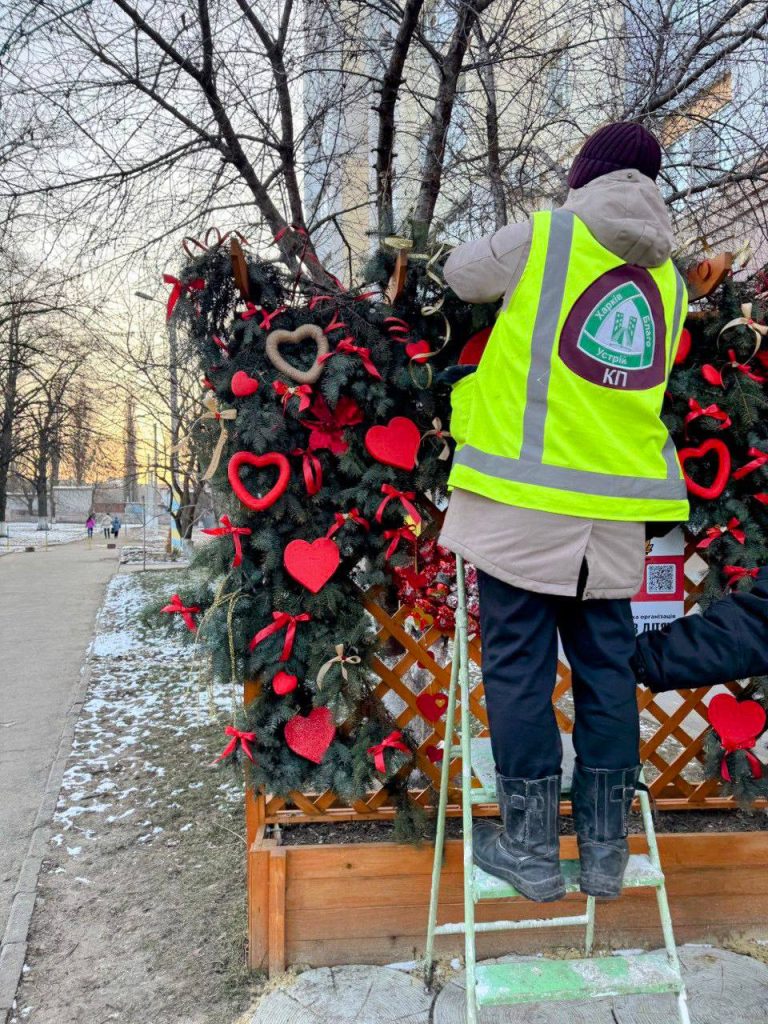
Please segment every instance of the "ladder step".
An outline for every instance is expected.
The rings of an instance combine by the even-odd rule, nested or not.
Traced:
[[[662,871],[654,867],[647,854],[630,855],[623,883],[623,888],[660,887],[664,882],[664,876]],[[473,893],[476,901],[519,897],[519,893],[512,884],[489,874],[474,865],[473,870]],[[565,880],[567,893],[579,891],[579,863],[578,859],[560,861]]]
[[[524,962],[477,965],[476,970],[476,993],[478,1004],[482,1006],[577,999],[652,993],[675,993],[681,991],[682,983],[679,973],[669,962],[664,952],[638,955],[566,960],[550,960],[542,958]]]

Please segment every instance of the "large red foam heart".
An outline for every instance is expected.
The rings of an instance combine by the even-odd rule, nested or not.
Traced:
[[[307,717],[296,715],[287,722],[284,729],[285,739],[288,746],[292,751],[300,756],[317,764],[321,763],[327,750],[334,738],[336,730],[330,710],[326,707],[319,707],[313,709]]]
[[[426,361],[426,357],[431,353],[430,343],[423,339],[406,344],[406,353],[411,360],[418,363],[422,363]]]
[[[242,504],[255,511],[262,511],[273,505],[286,490],[290,477],[290,463],[285,455],[273,452],[259,455],[249,452],[240,451],[233,455],[228,464],[228,479],[233,491]],[[278,470],[278,478],[273,487],[263,497],[255,497],[245,486],[238,475],[243,464],[260,468],[274,465]]]
[[[299,539],[289,542],[284,551],[283,561],[286,571],[297,581],[313,593],[317,593],[332,577],[340,563],[340,550],[332,538],[323,537],[311,542]]]
[[[723,492],[730,476],[731,470],[731,456],[730,451],[724,442],[715,438],[709,438],[697,447],[681,448],[678,453],[681,466],[689,492],[701,498],[711,500],[720,496]],[[686,471],[685,464],[689,460],[702,458],[712,452],[716,453],[718,457],[718,468],[713,481],[709,486],[703,486],[692,480]]]
[[[243,398],[254,394],[259,388],[259,381],[251,377],[244,370],[239,370],[233,376],[230,383],[230,387],[232,392],[236,397]]]
[[[418,709],[422,716],[431,722],[435,722],[439,720],[446,711],[448,703],[448,696],[444,693],[440,692],[435,694],[429,693],[422,693],[417,696],[415,702]]]
[[[687,328],[683,328],[680,339],[674,362],[675,365],[680,365],[684,363],[689,356],[692,342],[692,338],[690,333]]]
[[[730,693],[721,693],[712,698],[708,707],[708,720],[724,745],[748,743],[751,747],[766,725],[766,711],[758,702],[748,699],[739,701]]]
[[[365,447],[373,458],[382,463],[406,470],[415,468],[417,452],[421,438],[419,427],[407,417],[397,416],[392,418],[386,426],[382,425],[371,427],[365,434]]]

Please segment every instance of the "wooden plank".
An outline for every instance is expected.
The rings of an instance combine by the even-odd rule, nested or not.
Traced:
[[[284,971],[286,966],[286,920],[285,909],[286,887],[286,848],[278,847],[270,850],[268,885],[268,962],[269,976],[272,977]]]
[[[251,970],[262,971],[267,968],[269,945],[269,874],[270,848],[250,849],[248,857],[247,879],[248,885],[248,965]]]

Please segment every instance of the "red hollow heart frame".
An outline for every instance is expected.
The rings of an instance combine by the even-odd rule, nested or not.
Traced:
[[[719,439],[709,438],[697,447],[681,448],[678,453],[681,466],[689,492],[703,499],[712,500],[720,496],[723,492],[729,479],[731,471],[731,456],[730,451],[725,443]],[[710,453],[716,453],[718,457],[718,468],[713,481],[709,486],[704,486],[694,482],[686,471],[685,465],[687,461],[704,457]]]
[[[285,455],[273,452],[262,455],[242,451],[234,454],[228,464],[228,479],[234,493],[243,505],[255,511],[263,511],[272,506],[286,491],[290,477],[290,463]],[[254,496],[245,486],[240,478],[240,471],[243,466],[252,466],[256,468],[275,467],[278,471],[278,478],[272,488],[261,497]]]

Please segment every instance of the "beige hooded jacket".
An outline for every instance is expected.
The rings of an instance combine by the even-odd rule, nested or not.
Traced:
[[[570,596],[577,595],[582,564],[586,561],[587,574],[583,598],[631,598],[642,583],[645,547],[645,524],[576,518],[510,506],[458,488],[452,494],[439,542],[492,576],[533,592]],[[578,190],[571,190],[564,205],[582,220],[597,240],[625,261],[645,267],[660,266],[671,254],[674,239],[666,208],[655,183],[635,170],[620,170],[599,177]],[[531,234],[531,221],[505,226],[492,236],[461,245],[448,257],[444,277],[460,298],[468,302],[507,301],[520,280],[528,256]]]

